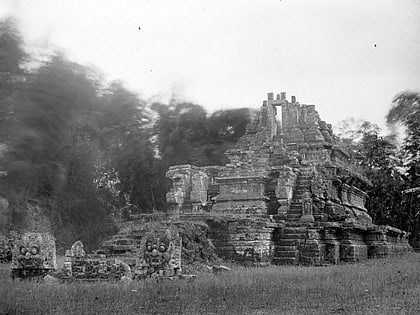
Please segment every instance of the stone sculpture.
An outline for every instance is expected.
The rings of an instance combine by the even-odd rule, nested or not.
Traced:
[[[173,230],[165,228],[155,229],[147,233],[143,238],[137,262],[136,263],[135,276],[137,279],[141,279],[149,277],[172,277],[181,275],[181,249],[182,243],[178,233]]]
[[[48,233],[29,233],[29,232],[22,235],[16,242],[12,251],[12,259],[11,270],[12,278],[35,278],[42,277],[57,270],[55,241],[54,237]]]

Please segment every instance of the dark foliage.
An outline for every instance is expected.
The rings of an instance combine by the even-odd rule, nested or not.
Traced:
[[[37,205],[51,223],[59,244],[65,245],[80,238],[89,246],[97,242],[101,236],[113,230],[114,226],[109,217],[121,215],[120,210],[130,207],[131,211],[144,213],[166,209],[166,194],[169,184],[164,175],[169,165],[189,163],[197,165],[220,164],[225,163],[223,151],[241,136],[249,119],[247,110],[218,111],[209,117],[201,106],[187,103],[165,105],[155,104],[152,111],[137,95],[125,89],[121,82],[105,84],[98,73],[84,66],[71,62],[58,53],[35,69],[25,70],[24,64],[32,61],[22,47],[22,40],[12,20],[6,20],[0,23],[0,76],[0,101],[1,121],[0,130],[3,141],[0,166],[8,175],[0,180],[2,195],[10,202],[9,227],[24,229],[29,213]]]

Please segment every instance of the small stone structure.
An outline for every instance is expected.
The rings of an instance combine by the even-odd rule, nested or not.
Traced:
[[[146,234],[143,238],[134,273],[136,279],[141,279],[149,277],[168,277],[181,276],[181,251],[182,243],[179,234],[172,229],[160,228],[162,229],[154,229]]]
[[[166,194],[173,220],[197,220],[206,222],[210,227],[210,237],[220,256],[245,263],[262,265],[271,263],[282,264],[319,264],[357,261],[373,257],[380,257],[410,251],[407,233],[392,227],[374,225],[364,205],[367,197],[365,190],[370,184],[360,167],[353,163],[349,155],[333,134],[331,125],[320,119],[314,105],[304,105],[297,102],[293,95],[290,103],[286,98],[286,94],[282,93],[275,98],[273,93],[269,93],[259,113],[247,127],[246,133],[233,148],[225,153],[230,162],[225,166],[198,167],[190,165],[176,165],[169,168],[166,176],[173,181],[173,188]]]
[[[32,233],[28,232],[23,234],[15,243],[12,252],[12,261],[11,268],[12,278],[32,278],[41,277],[53,272],[57,269],[55,239],[50,233]]]
[[[84,246],[81,241],[76,241],[71,247],[71,249],[66,251],[64,266],[57,278],[64,280],[80,280],[85,281],[108,280],[119,280],[123,277],[131,278],[131,270],[129,266],[123,262],[117,259],[105,259],[90,257],[85,253]]]

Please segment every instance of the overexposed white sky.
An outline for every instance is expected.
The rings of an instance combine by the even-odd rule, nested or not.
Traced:
[[[368,120],[384,127],[384,119],[394,95],[405,89],[420,90],[420,0],[223,0],[164,0],[121,0],[117,1],[95,0],[0,0],[0,17],[13,16],[17,18],[22,32],[30,47],[43,48],[50,46],[63,50],[71,60],[97,67],[110,79],[120,79],[126,82],[126,86],[146,98],[157,97],[166,102],[172,95],[202,105],[209,111],[225,108],[244,107],[258,108],[268,92],[279,93],[286,90],[288,97],[295,95],[300,103],[315,104],[322,118],[333,124],[350,117]]]

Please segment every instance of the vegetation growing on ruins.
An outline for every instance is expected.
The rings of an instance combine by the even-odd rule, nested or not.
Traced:
[[[418,267],[420,260],[419,254],[412,254],[405,257],[381,259],[357,264],[349,264],[325,267],[297,267],[277,266],[262,268],[235,268],[229,273],[217,274],[205,273],[193,281],[161,281],[151,280],[131,283],[127,285],[120,283],[80,283],[52,285],[25,281],[17,282],[10,286],[10,280],[4,270],[0,270],[0,313],[5,314],[162,314],[328,314],[418,314],[420,310],[419,290],[420,272]]]
[[[121,82],[106,82],[96,70],[71,62],[58,52],[40,60],[24,50],[22,38],[11,20],[5,20],[0,23],[0,172],[0,197],[8,200],[0,203],[0,232],[38,228],[51,231],[58,238],[58,247],[65,247],[79,238],[92,249],[100,238],[114,231],[116,226],[111,218],[116,214],[145,213],[156,210],[165,211],[168,186],[165,171],[173,164],[220,165],[227,163],[223,152],[243,135],[251,116],[248,109],[219,111],[210,115],[199,105],[172,100],[169,105],[148,102],[125,88]],[[404,190],[420,186],[420,124],[419,113],[420,93],[404,92],[396,95],[387,118],[390,124],[402,124],[407,132],[402,146],[398,146],[393,137],[384,137],[374,125],[367,122],[346,140],[357,162],[366,169],[366,175],[372,183],[367,208],[376,223],[393,225],[413,233],[413,239],[419,238],[420,226],[419,200],[416,194],[401,194]]]

